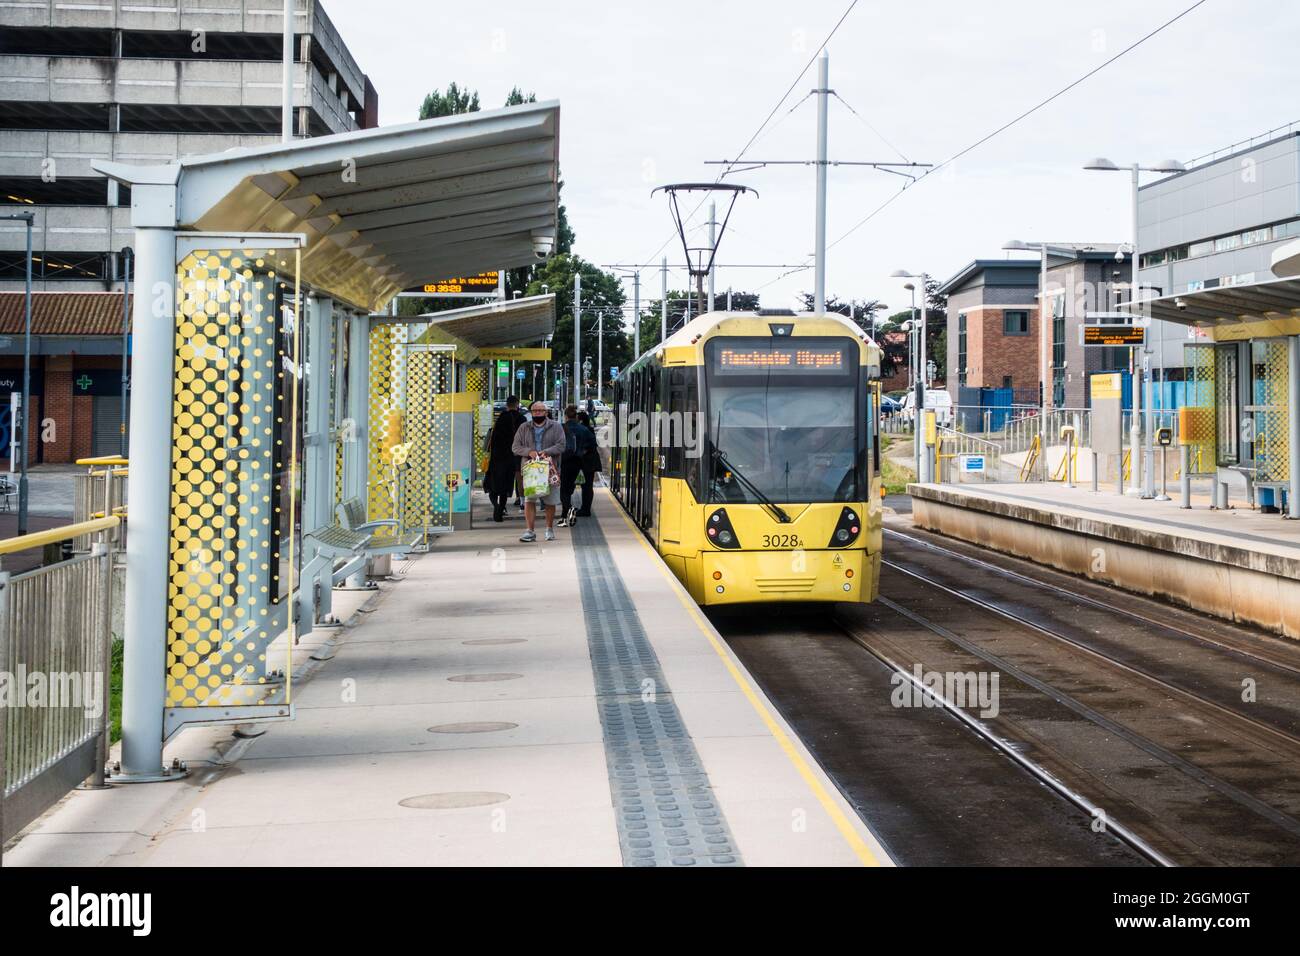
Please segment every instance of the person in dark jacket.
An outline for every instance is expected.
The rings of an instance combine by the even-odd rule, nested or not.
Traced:
[[[596,437],[587,413],[573,404],[565,409],[566,450],[561,460],[561,476],[562,524],[572,527],[578,517],[590,516],[594,490],[595,473],[599,468],[599,454]],[[572,504],[572,497],[579,473],[583,476],[582,509],[575,509]]]
[[[519,465],[519,459],[512,449],[515,434],[526,419],[520,410],[518,397],[511,395],[506,399],[506,408],[498,417],[487,439],[487,449],[490,456],[487,478],[488,494],[493,506],[493,521],[504,522],[506,507],[516,488]]]

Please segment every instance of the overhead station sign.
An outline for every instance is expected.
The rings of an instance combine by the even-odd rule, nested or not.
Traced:
[[[1145,340],[1145,329],[1134,325],[1087,324],[1080,326],[1080,338],[1082,346],[1126,347],[1142,346]]]
[[[494,270],[471,276],[454,277],[427,284],[407,291],[414,293],[435,296],[486,296],[495,294],[499,284],[499,272]]]

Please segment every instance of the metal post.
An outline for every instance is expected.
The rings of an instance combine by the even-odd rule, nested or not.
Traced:
[[[1141,497],[1145,499],[1155,498],[1154,481],[1154,447],[1153,408],[1150,352],[1146,349],[1146,332],[1144,331],[1142,354],[1142,373],[1145,386],[1145,425],[1146,435],[1143,447],[1144,489]]]
[[[1130,455],[1133,491],[1140,494],[1143,486],[1140,480],[1139,470],[1141,466],[1141,428],[1142,386],[1141,369],[1137,359],[1138,353],[1133,351],[1131,387],[1132,395],[1132,412],[1130,426]],[[1138,297],[1139,275],[1138,226],[1139,165],[1135,162],[1132,166],[1132,200],[1131,217],[1132,235],[1130,304],[1135,307]],[[1142,351],[1145,352],[1145,334]]]
[[[24,349],[20,462],[18,536],[28,533],[28,511],[29,491],[28,478],[29,456],[30,394],[31,333],[32,291],[32,237],[34,214],[28,213],[26,221],[25,307],[24,314]]]
[[[1095,493],[1099,492],[1099,455],[1094,449],[1091,453],[1092,463],[1092,491]]]
[[[282,142],[291,142],[293,137],[293,96],[294,34],[293,14],[294,0],[283,0],[283,32],[282,45],[283,74],[282,81],[282,113],[281,134]]]
[[[715,302],[716,254],[708,272],[708,291],[707,308],[702,311],[714,312]],[[710,248],[716,251],[716,203],[711,201],[710,206],[709,236]]]
[[[1047,417],[1050,392],[1053,388],[1051,361],[1052,341],[1054,334],[1054,317],[1050,315],[1046,292],[1047,276],[1047,245],[1043,243],[1040,247],[1040,282],[1039,297],[1040,347],[1040,420],[1039,424],[1040,442],[1040,459],[1043,475],[1043,481],[1047,481],[1047,448],[1048,444]]]
[[[102,538],[92,545],[92,553],[103,565],[101,618],[99,624],[103,643],[101,663],[104,690],[95,764],[89,788],[94,789],[104,788],[109,751],[109,739],[111,730],[110,699],[113,636],[112,631],[112,622],[113,551]],[[106,489],[111,489],[113,481],[112,469],[108,468],[105,478]],[[104,514],[111,514],[111,507]]]
[[[824,51],[819,59],[818,68],[818,90],[817,139],[815,255],[815,286],[814,315],[821,316],[825,311],[826,205],[827,187],[827,121],[829,86],[828,76],[829,64],[828,54]]]
[[[131,435],[140,448],[155,452],[136,456],[132,463],[128,502],[132,528],[127,540],[127,574],[125,601],[121,773],[116,779],[126,782],[171,779],[163,770],[162,753],[168,588],[169,516],[171,465],[171,435],[176,255],[175,232],[170,228],[137,227],[135,247],[136,286],[138,291],[133,303],[135,363],[133,373],[135,399],[131,407]]]
[[[360,497],[365,504],[368,500],[366,451],[368,440],[369,374],[369,341],[370,321],[368,313],[354,313],[349,324],[347,407],[345,411],[346,426],[342,438],[344,442],[344,498]],[[492,378],[495,388],[495,363],[493,363]]]
[[[639,358],[641,352],[640,339],[641,314],[640,311],[640,282],[639,269],[634,274],[634,318],[633,316],[634,347],[633,360]]]
[[[666,328],[668,320],[668,281],[667,258],[666,256],[661,259],[661,328],[660,343],[664,342],[666,338]]]
[[[927,372],[928,370],[926,348],[928,318],[927,293],[926,287],[928,275],[924,273],[919,276],[921,296],[921,316],[919,333],[917,374],[918,386],[918,407],[923,413],[926,408]],[[930,458],[928,452],[922,459],[922,473],[917,477],[920,482],[927,483],[933,480]]]
[[[127,247],[121,251],[120,261],[123,272],[123,300],[122,355],[120,418],[120,455],[125,458],[128,454],[128,431],[127,427],[128,413],[129,365],[129,342],[130,320],[129,306],[130,298],[130,261],[132,253],[131,248]]]
[[[603,308],[598,314],[598,324],[597,361],[596,365],[597,387],[597,401],[603,401],[603,381],[604,377],[603,354],[603,320],[605,311]]]
[[[1288,517],[1292,519],[1300,519],[1300,335],[1293,335],[1288,339],[1289,353],[1288,371],[1289,389],[1288,417],[1289,433],[1289,474]]]
[[[329,449],[330,329],[333,325],[333,299],[312,294],[306,297],[306,308],[299,317],[307,330],[307,358],[305,443],[304,453],[303,507],[304,533],[330,525],[332,505],[332,462],[327,453]]]
[[[572,400],[575,404],[580,402],[582,394],[581,376],[581,277],[580,273],[575,273],[574,280],[574,308],[573,312],[574,332],[573,368],[574,377],[578,382],[574,391]]]
[[[1191,477],[1190,472],[1191,462],[1190,445],[1182,444],[1180,448],[1181,462],[1180,476],[1181,494],[1181,509],[1191,509]]]
[[[732,289],[729,287],[727,291],[726,308],[729,313],[732,309]]]

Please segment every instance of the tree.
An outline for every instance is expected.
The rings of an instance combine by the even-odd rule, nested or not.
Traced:
[[[872,299],[860,301],[840,302],[836,296],[832,295],[827,297],[825,304],[826,312],[840,314],[849,318],[867,332],[871,332],[877,313],[883,308],[880,300]],[[805,310],[811,312],[815,303],[815,296],[811,293],[801,293]]]
[[[548,292],[556,295],[556,329],[552,344],[552,365],[557,376],[564,364],[573,362],[574,319],[573,296],[574,276],[580,274],[582,279],[582,350],[583,364],[589,357],[592,367],[590,382],[594,385],[599,374],[609,383],[609,367],[625,368],[632,361],[632,346],[624,317],[626,298],[620,278],[573,254],[555,254],[535,268],[535,275],[525,291],[529,295],[539,295]],[[600,313],[603,313],[603,369],[596,369],[598,351],[597,332]]]
[[[426,96],[420,108],[419,115],[420,120],[466,113],[480,110],[478,91],[461,90],[455,81],[448,84],[445,94],[435,90]]]

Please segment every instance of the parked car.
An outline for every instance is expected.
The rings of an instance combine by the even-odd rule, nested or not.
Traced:
[[[953,404],[951,396],[946,390],[936,389],[925,389],[925,408],[934,412],[937,426],[952,427],[954,416]],[[904,397],[899,410],[899,414],[902,419],[909,422],[914,421],[915,415],[914,405],[915,401],[914,392],[908,392]]]
[[[883,418],[889,418],[898,413],[901,407],[901,403],[897,400],[887,395],[882,395],[881,400],[881,407],[880,411]]]

